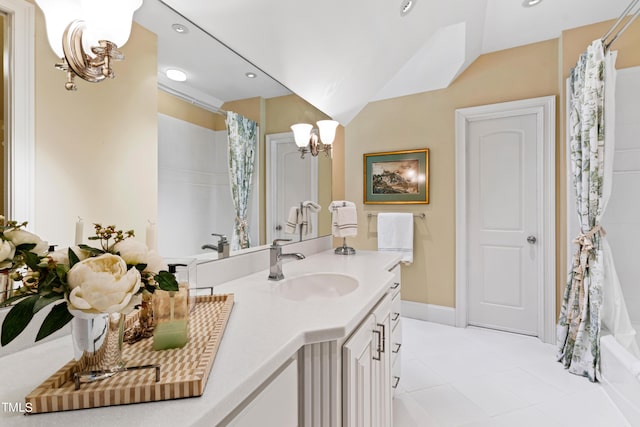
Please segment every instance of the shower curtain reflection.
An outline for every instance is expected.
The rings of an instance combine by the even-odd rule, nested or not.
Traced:
[[[225,234],[230,238],[234,229],[234,219],[236,215],[232,199],[229,179],[228,148],[227,130],[214,130],[200,126],[163,114],[158,114],[158,247],[163,256],[170,258],[193,256],[206,252],[209,258],[215,251],[201,249],[203,244],[212,244],[216,242],[211,233]],[[251,240],[259,242],[257,191],[249,203],[248,220],[250,224]],[[254,176],[252,185],[257,188],[257,176]]]

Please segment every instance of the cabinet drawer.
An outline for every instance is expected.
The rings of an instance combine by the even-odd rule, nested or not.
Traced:
[[[394,295],[391,305],[391,318],[392,330],[396,328],[400,324],[401,308],[401,304],[400,293]]]
[[[401,377],[401,366],[400,361],[398,358],[397,362],[392,365],[391,376],[391,385],[393,392],[394,396],[400,392],[399,383],[400,385]]]
[[[390,350],[392,357],[392,364],[395,363],[400,354],[402,345],[402,327],[401,323],[398,323],[392,333],[391,338],[390,346]]]

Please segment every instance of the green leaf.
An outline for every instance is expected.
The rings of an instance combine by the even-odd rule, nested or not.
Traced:
[[[17,246],[16,247],[16,251],[18,252],[22,251],[24,252],[28,252],[32,249],[36,247],[36,244],[34,243],[24,243]]]
[[[77,263],[80,261],[79,258],[71,248],[69,248],[68,251],[68,255],[70,267],[72,267]]]
[[[178,291],[179,289],[178,283],[175,278],[173,274],[163,270],[158,273],[154,278],[158,284],[159,288],[166,291]]]
[[[38,255],[31,252],[24,252],[25,262],[26,264],[31,270],[36,271],[38,270],[38,263],[39,265],[41,259]]]
[[[146,268],[148,264],[142,263],[137,264],[132,266],[131,265],[127,265],[127,269],[131,269],[129,268],[134,267],[140,272],[143,272]]]
[[[41,310],[41,309],[54,302],[63,298],[62,294],[55,293],[51,293],[47,295],[41,295],[34,305],[33,312],[36,313]]]
[[[23,331],[32,319],[34,314],[33,309],[36,302],[40,297],[37,295],[32,295],[13,306],[3,321],[2,328],[0,335],[0,344],[4,346],[11,342],[14,339]]]
[[[33,292],[29,292],[31,293],[26,293],[13,296],[5,300],[5,301],[0,304],[0,307],[5,307],[11,305],[17,301],[21,300],[25,298],[33,295],[37,295],[37,293]]]
[[[62,303],[54,306],[44,320],[37,334],[35,341],[38,341],[50,335],[60,329],[68,323],[70,322],[73,317],[67,308],[66,304]]]
[[[89,252],[90,256],[98,256],[106,253],[104,250],[92,247],[84,244],[80,244],[79,247],[80,248],[84,250]]]

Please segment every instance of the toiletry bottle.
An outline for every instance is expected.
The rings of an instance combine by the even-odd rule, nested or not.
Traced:
[[[188,305],[189,295],[189,289],[188,280],[184,280],[184,272],[178,272],[178,267],[185,266],[184,264],[169,264],[169,272],[175,275],[179,285],[179,291],[173,291],[155,290],[153,297],[153,307],[155,326],[153,335],[154,339],[153,346],[154,350],[159,350],[175,348],[180,348],[186,345],[188,338],[188,327],[189,309]]]

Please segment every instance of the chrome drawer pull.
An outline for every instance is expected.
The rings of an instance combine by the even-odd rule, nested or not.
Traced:
[[[396,321],[400,316],[400,313],[396,312],[393,313],[392,321]]]
[[[400,379],[400,377],[396,376],[394,376],[395,382],[393,386],[391,387],[394,389],[396,389],[398,386]]]
[[[375,334],[377,334],[377,349],[376,347],[377,357],[373,355],[373,360],[380,361],[381,359],[381,333],[378,329],[371,331]]]
[[[377,325],[382,328],[382,344],[380,347],[382,353],[386,352],[385,351],[384,349],[386,345],[386,336],[385,331],[386,329],[384,324],[382,324],[378,323]]]
[[[392,350],[393,353],[399,353],[400,349],[402,345],[401,343],[393,343],[397,346],[395,350]]]
[[[396,289],[400,286],[400,282],[394,282],[394,283],[391,287],[391,289]]]

